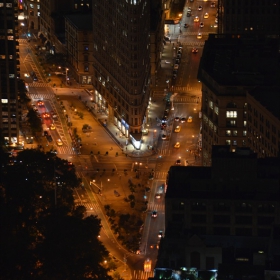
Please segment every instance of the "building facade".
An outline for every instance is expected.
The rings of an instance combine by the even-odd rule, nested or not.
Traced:
[[[84,85],[92,85],[93,69],[93,46],[92,19],[92,15],[90,14],[86,15],[77,14],[73,15],[65,15],[65,44],[67,57],[68,61],[71,65],[72,73],[75,79],[79,84]]]
[[[114,0],[112,1],[97,1],[93,6],[93,33],[94,47],[93,54],[94,60],[93,64],[94,70],[93,84],[94,88],[94,99],[100,109],[105,111],[108,115],[109,121],[115,122],[114,123],[125,137],[129,138],[136,149],[140,149],[141,145],[142,133],[147,117],[147,109],[149,100],[150,78],[150,1],[130,0]]]
[[[18,97],[18,79],[20,75],[19,48],[18,36],[18,3],[14,0],[2,0],[0,3],[0,76],[0,94],[1,98],[0,109],[0,128],[5,141],[8,144],[16,144],[19,140],[19,120]]]
[[[280,163],[279,158],[257,158],[257,155],[247,148],[239,148],[233,153],[228,146],[214,146],[213,150],[211,167],[179,166],[172,166],[168,173],[165,201],[165,223],[166,229],[164,238],[160,245],[157,267],[178,267],[182,266],[193,267],[203,270],[216,269],[221,265],[233,264],[258,265],[264,269],[270,261],[271,267],[280,263],[279,244],[280,207],[279,198],[279,178]]]
[[[279,117],[280,105],[279,96],[277,92],[279,89],[279,82],[278,47],[278,40],[264,37],[253,37],[229,35],[210,35],[206,42],[200,64],[198,78],[202,83],[202,160],[204,165],[211,165],[211,151],[213,145],[229,145],[233,151],[238,147],[249,147],[261,157],[269,157],[278,155],[280,146],[280,115]],[[256,120],[257,116],[262,119]]]
[[[38,32],[40,29],[40,0],[24,0],[22,4],[23,8],[24,18],[24,22],[26,27],[26,31],[29,32],[36,33],[35,36],[37,36]]]
[[[275,0],[218,0],[218,33],[229,34],[253,34],[274,35],[279,36],[279,20],[280,16],[279,1]]]

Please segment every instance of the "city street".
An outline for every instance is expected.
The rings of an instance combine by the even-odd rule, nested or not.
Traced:
[[[91,101],[91,94],[84,88],[74,86],[52,87],[53,83],[60,84],[65,77],[52,74],[50,84],[45,80],[44,69],[40,65],[33,46],[23,39],[20,40],[21,67],[21,77],[28,85],[30,96],[34,105],[40,100],[45,101],[44,110],[58,117],[43,120],[53,141],[49,143],[44,136],[38,138],[36,144],[26,144],[26,148],[35,148],[37,144],[42,146],[45,151],[52,149],[57,151],[59,157],[66,159],[76,165],[76,173],[82,180],[83,186],[75,191],[75,201],[77,205],[84,205],[87,209],[87,215],[97,215],[102,221],[101,239],[110,253],[124,268],[122,276],[128,279],[145,279],[153,274],[143,274],[143,262],[147,258],[152,259],[152,267],[156,263],[158,248],[160,240],[159,234],[161,230],[163,238],[165,229],[164,218],[164,191],[165,181],[169,168],[179,160],[181,165],[201,165],[199,149],[201,118],[200,117],[201,86],[197,78],[197,73],[205,39],[210,32],[215,32],[215,21],[216,9],[210,7],[210,2],[196,1],[192,3],[186,3],[180,24],[166,26],[166,33],[171,39],[171,43],[165,44],[162,56],[161,68],[158,74],[158,89],[154,90],[149,112],[149,134],[145,136],[141,151],[137,151],[119,132],[115,126],[108,120],[106,115],[99,112]],[[143,194],[143,202],[148,201],[147,210],[143,215],[145,221],[142,234],[142,239],[139,247],[140,255],[127,251],[117,242],[116,237],[112,232],[107,218],[104,213],[104,204],[116,205],[117,210],[128,208],[128,204],[123,199],[130,194],[127,184],[128,178],[135,178],[135,166],[140,167],[141,174],[137,182],[150,187],[151,191]],[[165,107],[165,98],[168,92],[172,93],[172,107],[175,109],[170,111],[165,129],[161,130],[161,121]],[[176,79],[172,79],[173,67],[176,61],[178,46],[182,46],[182,55]],[[77,128],[77,133],[81,139],[81,144],[78,150],[73,145],[73,128]],[[82,127],[86,124],[93,128],[87,132],[83,132]],[[187,7],[192,9],[191,16],[187,17]],[[150,172],[154,173],[153,180],[147,180]],[[197,47],[198,53],[191,52],[193,47]],[[157,217],[152,217],[152,211],[157,211]],[[202,11],[198,11],[198,4],[203,6]],[[194,22],[195,16],[199,16],[199,22]],[[72,127],[67,127],[67,122],[72,122]],[[155,147],[155,151],[149,150],[149,146]],[[32,79],[31,72],[36,76],[36,80]],[[209,13],[209,18],[204,18],[205,13]],[[197,38],[199,32],[202,36],[201,40]],[[204,22],[204,27],[200,27],[200,22]],[[83,117],[78,116],[77,112],[82,113]],[[56,129],[50,129],[51,123]],[[183,24],[189,24],[186,29]],[[180,120],[185,117],[184,123]],[[120,196],[116,197],[115,192]]]

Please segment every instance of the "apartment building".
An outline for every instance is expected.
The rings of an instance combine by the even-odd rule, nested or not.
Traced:
[[[19,120],[18,97],[18,79],[20,75],[19,48],[18,35],[18,8],[17,1],[13,0],[0,0],[0,73],[0,95],[1,99],[0,108],[0,128],[5,141],[8,144],[15,144],[19,142]]]
[[[247,268],[255,266],[255,270],[262,268],[262,274],[267,266],[272,268],[280,265],[279,243],[280,207],[279,177],[280,163],[279,158],[260,158],[248,148],[238,148],[233,153],[229,146],[213,146],[212,167],[182,166],[172,166],[168,173],[165,201],[165,236],[160,245],[157,267],[194,267],[200,270],[213,270],[223,266],[236,267],[240,264]],[[232,270],[228,269],[228,274]]]
[[[279,20],[280,16],[279,1],[277,0],[218,0],[218,33],[229,34],[258,34],[274,36],[279,36]]]
[[[278,40],[266,37],[241,35],[229,35],[225,34],[221,35],[210,34],[209,38],[206,42],[201,60],[198,74],[198,78],[202,84],[202,160],[204,165],[211,165],[211,151],[213,145],[230,145],[232,152],[238,147],[249,147],[261,157],[278,156],[280,145],[280,120],[279,116],[280,104],[279,95],[275,93],[279,90]],[[261,117],[262,121],[255,119]]]

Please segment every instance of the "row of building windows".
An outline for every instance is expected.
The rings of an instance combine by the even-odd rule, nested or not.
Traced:
[[[258,213],[274,213],[275,211],[275,206],[272,204],[263,204],[253,205],[249,203],[239,203],[235,204],[234,209],[235,207],[235,212],[244,213],[252,213],[255,208]],[[227,203],[222,202],[218,202],[212,205],[213,209],[211,210],[218,212],[229,212],[231,211],[233,206],[232,206]],[[208,211],[207,206],[204,202],[193,202],[191,205],[191,210],[194,211]],[[177,202],[172,204],[172,210],[185,210],[185,205],[187,205],[183,202]]]

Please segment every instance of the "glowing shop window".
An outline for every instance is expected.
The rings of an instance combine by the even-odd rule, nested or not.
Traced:
[[[229,118],[237,118],[237,111],[226,111],[226,117]]]

